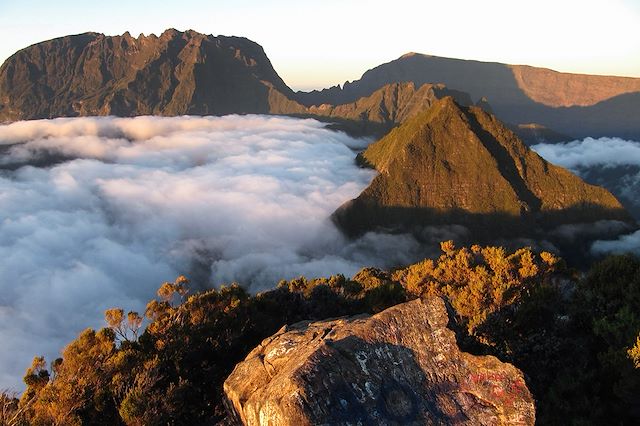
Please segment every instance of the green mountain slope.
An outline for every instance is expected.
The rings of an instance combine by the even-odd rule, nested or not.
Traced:
[[[524,145],[515,134],[490,114],[479,108],[459,106],[450,96],[433,104],[431,108],[410,119],[364,151],[359,157],[360,161],[377,169],[380,173],[358,197],[342,206],[333,217],[346,233],[354,235],[373,229],[409,230],[415,227],[440,224],[462,224],[479,236],[512,236],[533,234],[539,230],[563,224],[585,223],[603,220],[629,220],[629,216],[615,197],[603,188],[587,184],[566,170],[548,163]]]

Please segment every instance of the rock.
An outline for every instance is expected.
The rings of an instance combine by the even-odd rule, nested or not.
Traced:
[[[566,135],[561,134],[551,129],[536,123],[527,123],[525,124],[513,125],[509,126],[512,131],[529,146],[541,143],[559,143],[571,141],[573,139]]]
[[[309,107],[309,113],[351,120],[362,120],[395,126],[422,112],[438,100],[451,95],[460,105],[468,105],[472,103],[468,94],[449,89],[441,84],[424,84],[420,88],[410,83],[395,83],[386,85],[369,96],[358,99],[356,102],[334,106],[327,104]]]
[[[373,316],[364,315],[317,322],[302,322],[283,328],[273,336],[265,340],[237,365],[223,385],[229,408],[236,421],[249,425],[306,425],[325,424],[362,425],[380,424],[391,425],[446,424],[535,424],[534,401],[519,370],[491,356],[477,356],[462,352],[457,347],[454,332],[447,328],[448,316],[442,298],[430,298],[397,305]]]

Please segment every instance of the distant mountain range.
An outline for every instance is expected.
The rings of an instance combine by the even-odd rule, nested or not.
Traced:
[[[303,115],[340,121],[346,130],[380,135],[443,96],[451,95],[461,104],[478,104],[506,122],[523,138],[556,140],[587,136],[616,136],[640,139],[640,79],[569,74],[539,68],[443,58],[412,53],[368,71],[359,80],[320,91],[294,93],[278,75],[261,47],[247,38],[204,35],[193,31],[182,32],[171,29],[158,36],[109,36],[93,33],[68,36],[36,44],[14,54],[0,68],[0,122],[66,116],[109,115],[130,116],[151,114],[158,115],[253,113]]]
[[[306,105],[347,103],[368,95],[385,84],[401,81],[409,81],[419,86],[425,83],[442,83],[451,88],[466,92],[476,101],[484,97],[501,120],[515,125],[535,123],[575,138],[583,137],[616,136],[640,140],[640,78],[616,77],[561,73],[547,69],[524,66],[445,58],[413,53],[409,53],[395,60],[366,71],[361,78],[353,82],[346,82],[342,88],[336,86],[322,91],[300,92],[296,94],[297,100]]]

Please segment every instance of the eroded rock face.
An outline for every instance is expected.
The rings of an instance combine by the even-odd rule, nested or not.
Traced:
[[[472,101],[468,94],[450,89],[441,84],[425,84],[419,87],[410,82],[387,84],[367,97],[361,98],[354,102],[335,106],[327,104],[308,108],[308,112],[313,115],[376,123],[387,125],[387,130],[422,112],[440,99],[450,96],[462,105],[471,105]]]
[[[459,351],[453,332],[447,328],[448,318],[443,300],[437,298],[416,300],[392,307],[374,316],[366,315],[311,323],[304,322],[285,327],[253,350],[242,363],[238,364],[223,386],[236,421],[249,425],[384,424],[392,425],[423,424],[535,424],[534,402],[519,370],[490,356],[476,356]]]

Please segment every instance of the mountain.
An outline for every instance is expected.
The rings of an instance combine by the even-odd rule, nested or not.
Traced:
[[[366,189],[355,199],[341,206],[334,214],[334,219],[347,234],[354,235],[377,229],[408,231],[431,225],[461,224],[467,227],[476,239],[527,236],[565,224],[592,223],[603,220],[630,221],[629,216],[615,197],[603,188],[587,184],[566,170],[548,163],[531,150],[494,116],[477,107],[460,106],[450,97],[445,97],[427,110],[394,129],[385,137],[369,146],[358,158],[361,163],[373,167],[380,172]]]
[[[160,115],[204,114],[301,112],[305,109],[291,100],[293,93],[277,74],[260,46],[246,38],[204,35],[193,31],[181,32],[170,28],[159,37],[153,35],[134,38],[128,33],[118,36],[89,33],[64,37],[36,44],[19,51],[8,59],[0,68],[0,121],[9,121],[66,116],[106,115],[128,116],[149,114]]]
[[[245,38],[205,35],[192,31],[181,32],[171,28],[158,37],[154,35],[133,37],[128,33],[118,36],[88,33],[63,37],[33,45],[14,53],[0,68],[0,122],[45,118],[102,115],[130,116],[145,115],[222,115],[232,113],[283,114],[316,118],[337,123],[337,128],[356,134],[382,136],[395,126],[445,96],[453,96],[459,104],[469,105],[473,102],[506,121],[517,134],[529,142],[553,142],[581,135],[596,136],[602,135],[640,138],[640,125],[636,117],[640,107],[640,79],[563,74],[535,68],[450,59],[410,54],[366,72],[361,80],[318,92],[294,93],[277,74],[261,46]]]
[[[383,135],[394,126],[445,96],[454,96],[459,103],[470,104],[472,99],[465,93],[448,89],[442,84],[417,86],[412,83],[394,83],[384,86],[362,98],[343,105],[323,105],[307,108],[294,100],[295,95],[274,70],[262,47],[246,38],[204,35],[193,31],[181,32],[170,28],[159,37],[154,35],[133,37],[128,33],[118,36],[89,33],[64,37],[36,44],[17,52],[0,67],[0,122],[66,116],[115,115],[119,116],[154,115],[220,115],[232,113],[257,113],[297,115],[338,122],[338,128],[360,134]]]
[[[427,83],[442,83],[451,88],[469,93],[474,100],[486,98],[497,116],[502,120],[516,125],[535,123],[572,137],[599,136],[616,136],[633,139],[640,139],[640,122],[636,119],[640,111],[640,78],[634,78],[561,73],[547,69],[525,66],[445,58],[414,53],[410,53],[365,72],[359,80],[345,83],[342,88],[337,86],[320,91],[296,93],[296,99],[304,105],[337,104],[348,103],[369,95],[387,83],[412,81],[417,86]]]
[[[342,124],[339,128],[359,134],[372,135],[381,137],[393,128],[407,119],[416,115],[433,104],[434,102],[447,96],[451,96],[459,103],[463,105],[472,105],[471,97],[466,93],[449,89],[441,84],[424,84],[418,87],[414,83],[406,82],[402,83],[392,83],[385,85],[368,96],[359,99],[353,102],[338,105],[326,104],[307,107],[306,115],[322,120],[329,119]]]
[[[417,86],[412,83],[391,83],[362,98],[343,105],[321,105],[308,108],[293,100],[295,95],[274,70],[262,47],[246,38],[204,35],[193,31],[181,32],[170,28],[159,37],[154,35],[133,37],[128,33],[118,36],[89,33],[64,37],[36,44],[17,52],[0,67],[0,122],[66,116],[114,115],[118,116],[157,115],[220,115],[235,113],[289,114],[336,122],[338,128],[360,134],[382,136],[394,126],[445,96],[454,96],[459,103],[470,104],[472,99],[465,93],[448,89],[442,84]]]

